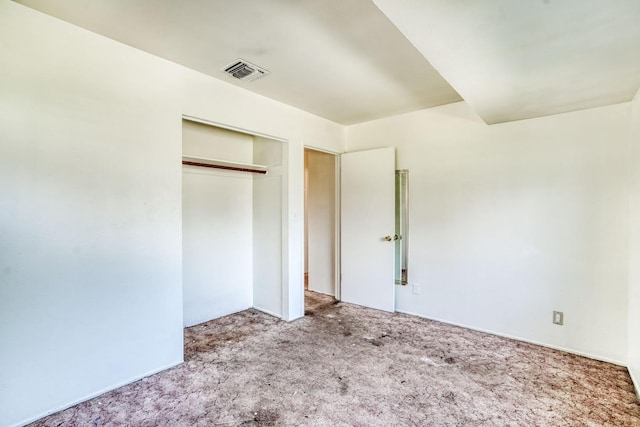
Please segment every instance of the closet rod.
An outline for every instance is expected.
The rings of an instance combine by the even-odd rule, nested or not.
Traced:
[[[182,164],[192,166],[212,168],[244,172],[263,174],[267,174],[267,166],[253,164],[234,162],[209,158],[200,157],[189,155],[182,155]]]
[[[267,170],[259,169],[254,169],[247,167],[241,167],[225,165],[217,164],[209,164],[183,160],[181,164],[185,165],[203,167],[220,169],[236,171],[255,173],[262,174],[267,174]]]

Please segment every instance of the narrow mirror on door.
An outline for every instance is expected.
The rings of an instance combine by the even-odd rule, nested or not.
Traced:
[[[395,283],[398,285],[406,285],[408,281],[407,259],[408,239],[408,170],[397,170],[395,174],[395,254]]]

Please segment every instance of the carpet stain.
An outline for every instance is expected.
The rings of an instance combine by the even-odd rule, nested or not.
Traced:
[[[265,409],[260,409],[256,411],[251,413],[251,419],[242,422],[238,425],[247,427],[250,426],[276,426],[278,421],[280,417],[277,411]]]
[[[442,395],[442,399],[443,399],[448,402],[452,402],[455,401],[455,395],[453,392],[449,391],[450,392],[446,392]]]
[[[344,396],[345,395],[348,393],[349,388],[347,384],[343,382],[341,382],[340,387],[340,394]]]

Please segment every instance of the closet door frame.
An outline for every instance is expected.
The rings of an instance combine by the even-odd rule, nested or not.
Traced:
[[[281,217],[281,264],[282,280],[280,289],[281,295],[281,309],[280,318],[286,321],[290,321],[303,316],[304,312],[304,297],[303,288],[298,291],[295,289],[291,289],[292,280],[290,265],[291,260],[297,258],[290,253],[289,236],[289,204],[291,196],[288,186],[289,180],[289,140],[284,138],[231,125],[215,121],[184,114],[181,119],[188,121],[199,123],[224,129],[249,135],[273,140],[283,144],[282,151],[282,163],[283,171],[282,175],[281,192],[282,196],[281,205],[282,212]],[[304,268],[300,268],[300,274],[296,281],[303,287],[304,279],[303,281]],[[301,231],[303,234],[302,226]]]

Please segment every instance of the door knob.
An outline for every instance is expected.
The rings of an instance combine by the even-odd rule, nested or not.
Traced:
[[[387,241],[391,241],[394,239],[390,236],[388,235],[386,236],[385,236],[384,240]]]

